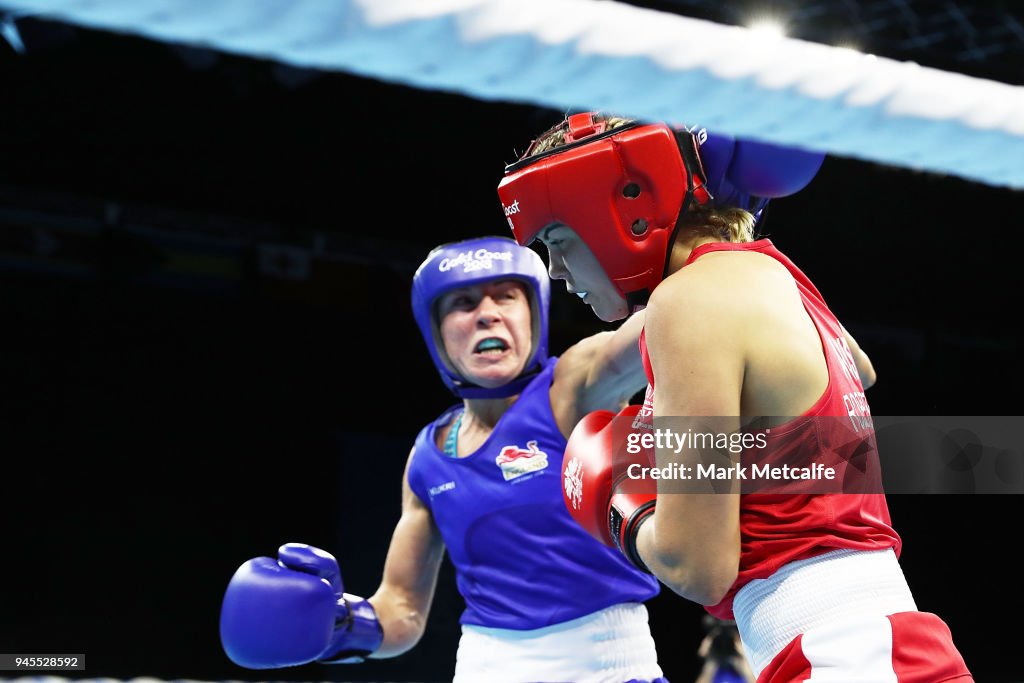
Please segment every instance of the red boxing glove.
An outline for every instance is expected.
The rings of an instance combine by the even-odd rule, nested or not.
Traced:
[[[628,444],[627,435],[641,433],[644,428],[634,429],[634,419],[642,406],[630,405],[617,415],[609,411],[596,411],[588,414],[576,425],[568,440],[563,460],[562,477],[564,502],[571,516],[592,536],[609,547],[616,547],[638,568],[650,572],[636,550],[636,539],[640,526],[654,513],[657,495],[656,482],[648,478],[638,478],[638,467],[651,467],[651,456],[636,443]]]

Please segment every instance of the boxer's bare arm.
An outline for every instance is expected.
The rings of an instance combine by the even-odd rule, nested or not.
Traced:
[[[403,477],[402,496],[402,515],[394,531],[386,559],[382,581],[377,591],[369,600],[373,605],[383,628],[384,640],[380,648],[372,655],[376,658],[393,657],[411,649],[422,637],[436,586],[438,574],[444,551],[444,544],[430,511],[414,493],[408,483],[408,471],[412,456],[411,452]]]
[[[561,432],[567,436],[582,417],[595,410],[620,410],[633,395],[645,387],[647,382],[639,350],[639,337],[644,325],[645,313],[640,311],[629,318],[614,331],[602,332],[583,339],[568,349],[560,358],[550,392],[552,408]]]
[[[716,280],[679,275],[658,287],[647,310],[646,339],[655,377],[654,411],[658,418],[705,416],[712,418],[712,430],[734,431],[740,428],[740,404],[744,373],[744,307],[750,304],[741,297],[735,297]],[[682,493],[672,490],[672,484],[659,481],[656,514],[640,528],[637,543],[641,557],[659,579],[679,594],[700,604],[711,605],[720,601],[737,576],[739,559],[739,492]],[[701,461],[699,451],[682,447],[678,453],[671,449],[658,449],[657,462],[659,469],[675,463],[694,470]]]

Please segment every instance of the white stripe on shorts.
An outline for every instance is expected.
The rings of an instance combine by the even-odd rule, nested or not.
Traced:
[[[811,666],[811,676],[808,681],[818,682],[897,683],[897,677],[894,671],[892,646],[893,636],[891,621],[884,616],[861,616],[837,620],[817,627],[802,635],[801,646],[803,654]]]

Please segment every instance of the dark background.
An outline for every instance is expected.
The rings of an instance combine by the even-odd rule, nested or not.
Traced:
[[[352,667],[309,666],[260,674],[236,667],[222,654],[216,634],[220,596],[236,565],[294,539],[320,545],[339,556],[348,590],[368,596],[377,585],[391,530],[398,516],[400,472],[416,431],[452,401],[429,362],[407,304],[414,265],[438,242],[507,231],[494,190],[504,165],[564,112],[416,90],[338,74],[319,73],[29,19],[19,22],[26,53],[0,45],[0,369],[4,441],[3,581],[0,585],[0,652],[87,653],[88,676],[262,680],[445,680],[453,670],[461,603],[447,562],[426,636],[414,651],[398,659]],[[875,415],[1021,415],[1020,271],[1016,247],[1020,193],[937,176],[829,157],[810,188],[771,207],[763,230],[806,271],[875,362],[880,382],[868,393]],[[1015,628],[994,625],[1023,607],[1014,548],[1020,499],[1014,496],[894,495],[889,508],[904,541],[902,563],[920,608],[943,616],[979,682],[1020,679]],[[667,591],[649,605],[666,675],[678,683],[696,677],[701,610]],[[557,352],[603,325],[556,284],[551,348]]]

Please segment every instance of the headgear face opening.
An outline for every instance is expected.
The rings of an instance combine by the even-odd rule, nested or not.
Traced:
[[[694,137],[687,130],[675,131],[665,124],[633,125],[606,131],[595,124],[592,113],[569,116],[565,139],[573,142],[508,166],[497,191],[516,240],[522,246],[534,241],[541,230],[555,223],[569,226],[587,244],[614,285],[632,307],[643,302],[664,277],[666,262],[679,215],[694,200],[703,205],[710,200]]]
[[[543,367],[548,358],[548,319],[550,295],[550,283],[543,261],[535,252],[503,237],[486,237],[442,245],[434,249],[419,267],[414,276],[411,296],[413,313],[432,360],[446,386],[461,398],[495,398],[518,394]],[[436,314],[437,302],[444,293],[454,289],[507,279],[519,280],[526,285],[531,308],[532,348],[522,373],[514,380],[499,387],[488,388],[474,385],[458,373],[447,354],[440,332],[440,322]]]

